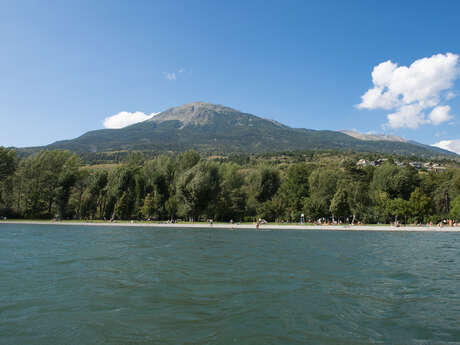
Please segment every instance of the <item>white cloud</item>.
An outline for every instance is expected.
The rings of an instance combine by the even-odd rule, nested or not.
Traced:
[[[121,112],[115,115],[105,118],[103,124],[105,128],[117,129],[121,128],[140,122],[144,121],[151,118],[158,113],[152,113],[149,115],[142,112],[133,112],[135,113],[127,112]]]
[[[394,129],[407,127],[413,129],[420,127],[418,126],[427,122],[424,117],[420,112],[422,108],[419,104],[415,104],[408,105],[402,106],[394,113],[387,115],[389,128],[390,127]]]
[[[449,91],[446,96],[446,100],[450,100],[456,97],[456,94],[454,92],[450,91]]]
[[[169,80],[174,81],[178,79],[179,75],[187,71],[183,68],[179,68],[179,69],[173,72],[163,72],[163,74],[167,80]]]
[[[458,140],[444,140],[434,144],[432,145],[434,146],[460,154],[460,139],[456,139]]]
[[[177,73],[174,72],[170,73],[164,73],[166,79],[169,80],[175,80],[177,79],[176,74]]]
[[[388,117],[388,126],[392,128],[417,128],[422,124],[431,124],[436,125],[454,118],[449,113],[451,107],[440,104],[454,97],[454,93],[450,90],[453,86],[455,81],[460,75],[459,56],[451,53],[434,55],[414,61],[410,66],[399,66],[391,61],[386,61],[374,67],[372,74],[373,88],[369,89],[361,98],[362,102],[356,106],[360,109],[375,109],[394,110]],[[427,118],[425,111],[428,111],[432,109]]]
[[[433,109],[429,115],[429,119],[432,124],[437,125],[443,122],[445,122],[450,120],[454,117],[449,113],[450,109],[450,106],[438,106]]]

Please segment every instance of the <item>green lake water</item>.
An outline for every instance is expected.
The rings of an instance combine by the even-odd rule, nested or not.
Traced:
[[[245,344],[249,345],[264,344],[460,344],[460,233],[383,232],[274,231],[199,229],[164,229],[158,228],[21,225],[0,225],[0,344]]]

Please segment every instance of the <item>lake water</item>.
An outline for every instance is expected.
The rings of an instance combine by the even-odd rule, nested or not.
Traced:
[[[179,229],[26,225],[0,225],[0,344],[245,344],[249,345],[262,344],[460,344],[460,233],[375,232],[274,231],[199,229]]]

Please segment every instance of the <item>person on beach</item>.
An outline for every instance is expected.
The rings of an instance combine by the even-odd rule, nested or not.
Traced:
[[[256,223],[256,230],[259,230],[260,220],[260,218]]]

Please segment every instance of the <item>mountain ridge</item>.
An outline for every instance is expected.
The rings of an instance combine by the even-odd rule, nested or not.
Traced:
[[[377,134],[360,133],[360,132],[353,130],[341,130],[340,132],[344,133],[351,136],[361,140],[374,141],[386,141],[405,142],[409,142],[409,141],[401,137],[395,135]]]
[[[426,156],[434,155],[456,156],[455,153],[423,144],[400,141],[380,140],[361,140],[343,132],[326,130],[316,130],[301,128],[293,128],[273,120],[266,119],[247,113],[241,112],[226,106],[202,102],[193,102],[166,110],[145,121],[119,129],[105,129],[90,131],[74,139],[58,141],[46,146],[27,149],[68,149],[75,152],[105,152],[121,150],[148,150],[161,152],[168,151],[181,151],[189,149],[205,152],[234,153],[240,152],[251,153],[276,152],[284,151],[330,149],[335,150],[350,150],[368,152],[393,153],[407,155],[412,154]]]

